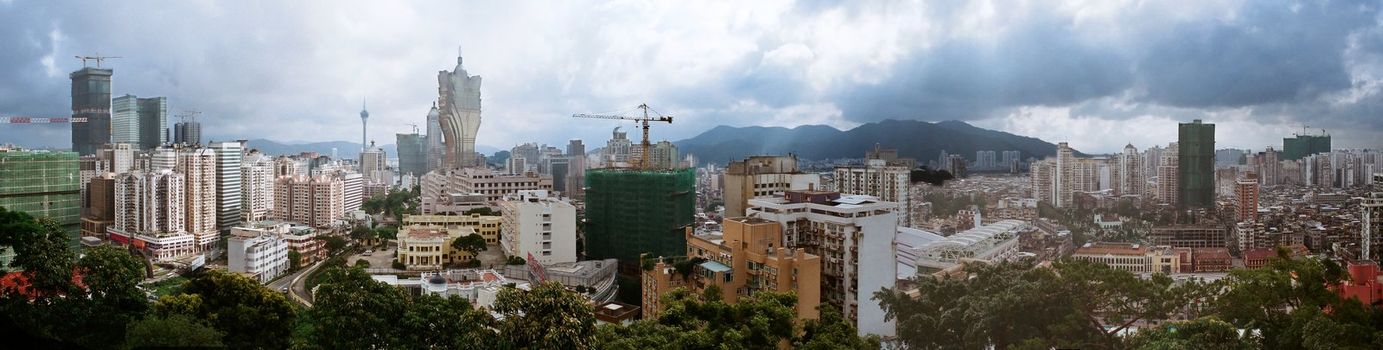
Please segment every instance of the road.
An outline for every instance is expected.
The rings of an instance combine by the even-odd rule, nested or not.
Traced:
[[[291,285],[291,290],[293,294],[290,299],[302,304],[310,306],[310,296],[305,288],[305,277],[322,266],[323,262],[321,261],[301,270],[273,281],[268,286],[271,290],[280,291]]]

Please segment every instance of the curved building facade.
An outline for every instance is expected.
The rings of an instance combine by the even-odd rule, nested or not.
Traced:
[[[444,70],[439,72],[439,99],[437,105],[445,152],[444,167],[455,168],[475,166],[475,139],[481,120],[481,100],[480,95],[481,77],[468,75],[462,64],[462,58],[458,56],[456,68],[450,72]]]

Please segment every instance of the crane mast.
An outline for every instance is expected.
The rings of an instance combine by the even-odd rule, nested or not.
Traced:
[[[648,169],[649,165],[650,144],[649,139],[650,121],[672,123],[674,117],[661,115],[654,111],[655,117],[649,114],[650,109],[646,103],[637,106],[637,108],[642,110],[643,117],[632,117],[620,115],[578,114],[574,114],[573,117],[578,118],[603,119],[630,120],[639,123],[642,130],[642,139],[640,145],[642,151],[637,163],[638,169]]]

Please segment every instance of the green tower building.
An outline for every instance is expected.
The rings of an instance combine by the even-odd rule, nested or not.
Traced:
[[[1322,135],[1294,135],[1295,137],[1283,139],[1283,151],[1281,154],[1281,159],[1286,160],[1297,160],[1313,154],[1322,153],[1326,153],[1331,151],[1331,136],[1327,134]]]
[[[9,150],[0,149],[0,206],[12,211],[25,212],[35,217],[48,217],[65,226],[79,224],[81,199],[79,193],[80,179],[78,165],[78,155],[74,152],[60,152]]]
[[[626,271],[637,266],[640,253],[648,253],[654,256],[680,256],[686,254],[685,227],[692,224],[695,213],[695,171],[691,168],[650,170],[608,168],[586,170],[585,175],[586,195],[585,249],[588,259],[617,258]]]
[[[1179,123],[1178,152],[1178,174],[1179,208],[1208,208],[1213,206],[1215,197],[1214,176],[1214,146],[1215,124],[1202,123],[1198,118],[1191,123]]]

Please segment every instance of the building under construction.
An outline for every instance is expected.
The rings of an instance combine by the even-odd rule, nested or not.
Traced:
[[[585,248],[588,259],[619,259],[623,271],[635,271],[640,254],[647,253],[653,256],[678,256],[686,254],[685,227],[692,224],[695,213],[695,169],[644,169],[606,168],[586,170],[585,175],[586,218],[585,227]]]
[[[25,212],[34,217],[47,217],[57,221],[61,225],[77,225],[80,221],[80,210],[81,202],[79,184],[78,155],[74,152],[63,152],[8,150],[0,148],[0,206],[12,211]]]

